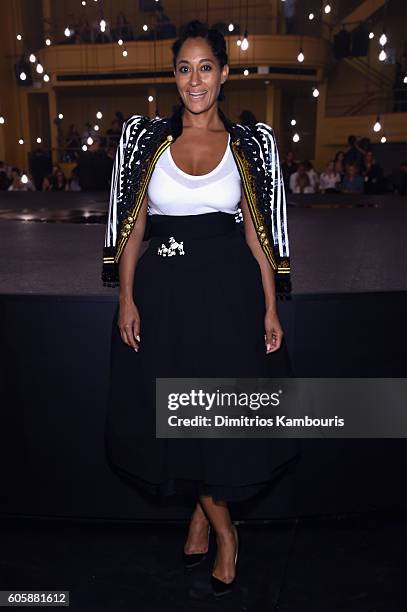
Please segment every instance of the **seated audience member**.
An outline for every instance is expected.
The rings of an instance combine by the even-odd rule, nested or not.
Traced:
[[[9,177],[9,170],[5,162],[1,161],[0,162],[0,190],[7,190],[10,184],[11,184],[11,180]]]
[[[364,180],[365,193],[370,195],[377,194],[382,192],[382,181],[383,175],[381,167],[377,164],[373,155],[373,151],[369,151],[365,154],[364,161],[364,167],[362,173]]]
[[[364,182],[363,177],[359,174],[357,164],[347,164],[345,175],[340,185],[341,193],[354,194],[360,194],[364,193]]]
[[[339,191],[337,188],[341,181],[341,177],[340,173],[335,171],[335,163],[332,159],[327,165],[325,172],[321,173],[319,186],[321,192],[326,193],[331,193]]]
[[[314,169],[312,163],[308,160],[307,159],[304,163],[306,171],[308,175],[310,182],[310,186],[314,189],[313,193],[318,191],[319,182],[319,178],[317,173]]]
[[[334,168],[335,172],[340,174],[342,181],[345,171],[343,162],[344,158],[344,154],[345,155],[343,151],[338,151],[335,156],[334,161]]]
[[[53,191],[53,186],[49,176],[45,176],[43,179],[42,184],[41,191],[45,192],[48,191]]]
[[[311,184],[311,182],[304,163],[300,163],[296,172],[291,175],[289,183],[289,187],[291,192],[295,194],[302,193],[315,193],[314,189]],[[307,177],[304,180],[304,174]]]
[[[65,188],[66,191],[70,191],[75,192],[81,191],[81,188],[79,182],[79,178],[78,173],[76,167],[72,169],[71,173],[71,177],[67,180]]]
[[[114,119],[111,124],[111,128],[108,129],[106,133],[108,138],[108,145],[111,146],[117,146],[118,143],[121,135],[121,128],[120,123],[118,119]]]
[[[297,172],[298,166],[294,160],[294,155],[292,151],[289,151],[286,156],[286,158],[281,167],[285,184],[291,192],[290,185],[290,181],[291,175]]]
[[[66,179],[64,174],[62,170],[58,171],[55,177],[53,187],[53,191],[65,191],[66,181]]]

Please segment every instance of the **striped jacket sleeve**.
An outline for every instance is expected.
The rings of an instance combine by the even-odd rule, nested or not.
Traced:
[[[264,161],[267,174],[271,179],[268,196],[271,218],[271,223],[274,245],[274,249],[279,261],[283,262],[281,267],[279,263],[278,272],[289,273],[289,245],[287,215],[286,196],[283,178],[274,131],[268,124],[257,122],[256,127],[258,132],[261,136],[263,144],[265,148],[265,157]]]
[[[125,153],[129,142],[130,136],[136,126],[145,117],[142,115],[134,115],[124,122],[120,139],[118,145],[112,171],[109,202],[106,226],[104,239],[102,281],[107,286],[117,286],[119,281],[118,276],[118,267],[114,260],[116,248],[118,240],[118,214],[124,193],[124,167]]]

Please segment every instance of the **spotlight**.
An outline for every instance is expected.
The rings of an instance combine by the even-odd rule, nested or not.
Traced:
[[[317,88],[313,88],[313,97],[317,98],[318,97],[320,92],[319,91]]]
[[[20,80],[25,81],[27,78],[27,76],[25,72],[23,71],[22,71],[19,76]]]
[[[44,74],[43,78],[44,82],[49,82],[50,80],[50,78],[48,74]]]
[[[94,125],[94,130],[97,131],[99,131],[99,125],[97,124]]]
[[[290,123],[292,125],[290,126],[295,126],[297,122],[296,121],[295,119],[292,119]]]
[[[39,136],[36,140],[37,143],[40,144],[41,144],[42,140],[41,136],[40,138]]]
[[[50,38],[46,38],[48,39],[45,39],[45,42],[46,46],[50,46],[52,43]]]
[[[380,141],[382,144],[386,143],[387,139],[387,138],[383,135],[380,140]]]
[[[98,111],[96,114],[96,118],[98,119],[102,119],[103,115],[101,111]]]
[[[405,77],[404,75],[403,82],[405,84],[407,84],[407,74]]]
[[[24,139],[20,138],[18,142],[21,146],[22,145],[24,144]]]
[[[88,145],[92,145],[93,143],[94,142],[92,137],[90,135],[87,139],[87,143]]]
[[[144,24],[142,29],[145,31],[149,30],[148,29],[148,25],[146,24]]]
[[[298,143],[300,139],[300,137],[298,133],[295,133],[292,138],[292,139],[294,143]]]
[[[148,102],[153,102],[154,98],[151,94],[149,97],[148,95]]]
[[[236,41],[237,46],[241,46],[242,41],[239,39]]]
[[[308,18],[310,21],[314,20],[315,15],[313,15],[315,14],[311,12],[310,14],[309,12]]]
[[[330,4],[326,4],[324,8],[324,10],[325,14],[329,14],[331,11],[331,6]]]
[[[121,46],[123,45],[123,40],[121,39],[118,40],[118,45]]]
[[[106,28],[106,22],[103,18],[100,22],[100,28],[101,32],[105,32]]]
[[[63,113],[59,113],[58,115],[58,119],[62,120],[64,117]]]
[[[0,116],[0,124],[4,124],[5,123],[5,119],[4,116]]]
[[[232,23],[231,22],[228,26],[228,31],[230,32],[234,31],[234,24]]]
[[[379,61],[383,62],[384,61],[387,59],[387,54],[385,50],[383,49],[382,49],[378,57]]]
[[[373,127],[374,132],[379,132],[382,128],[380,121],[380,116],[378,116],[375,123]]]
[[[371,41],[374,37],[374,32],[370,31],[372,32],[369,32],[369,38]]]
[[[41,65],[43,64],[38,63],[36,67],[36,72],[39,74],[43,74],[44,70],[43,66]]]
[[[35,63],[36,61],[36,56],[34,54],[30,54],[29,59],[29,60],[31,63]]]
[[[249,71],[248,69],[244,69],[243,74],[245,75],[243,76],[247,76],[249,75]]]
[[[83,152],[87,151],[88,148],[86,144],[82,145],[82,151],[85,151]]]
[[[16,38],[17,38],[18,41],[21,41],[22,40],[22,36],[21,34],[17,34]]]
[[[70,37],[71,33],[71,31],[69,27],[66,27],[64,31],[64,35],[67,37]]]
[[[83,5],[81,6],[86,6],[86,0],[82,0],[81,4]]]
[[[304,61],[305,57],[303,52],[302,49],[301,49],[297,57],[297,61],[301,63]]]
[[[21,181],[23,184],[27,184],[28,182],[28,178],[26,174],[24,172],[21,177]]]
[[[379,39],[379,42],[381,46],[385,46],[387,43],[387,37],[385,33],[383,32]]]
[[[122,57],[127,57],[128,53],[127,50],[123,50],[122,55],[124,56]]]

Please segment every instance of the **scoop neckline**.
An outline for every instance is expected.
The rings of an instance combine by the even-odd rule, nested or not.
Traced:
[[[226,161],[229,152],[230,138],[230,133],[228,133],[228,139],[226,148],[222,158],[217,166],[213,170],[208,173],[201,175],[193,175],[185,172],[177,166],[172,156],[170,149],[172,147],[168,147],[168,156],[171,164],[176,171],[182,175],[189,178],[193,180],[206,178],[211,176],[219,171]]]

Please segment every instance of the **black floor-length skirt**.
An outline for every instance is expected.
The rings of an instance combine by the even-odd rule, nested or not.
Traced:
[[[122,341],[117,324],[118,306],[112,324],[110,386],[105,431],[106,448],[109,465],[122,478],[161,499],[174,494],[195,496],[205,494],[228,501],[246,500],[271,483],[295,458],[297,448],[293,439],[214,439],[164,439],[155,437],[155,377],[199,378],[224,377],[286,377],[293,376],[285,342],[279,350],[267,355],[264,340],[265,301],[260,268],[237,226],[233,215],[216,212],[204,214],[181,216],[150,215],[151,237],[149,245],[138,261],[134,279],[134,301],[138,308],[141,322],[140,347],[138,353]],[[175,254],[170,256],[171,236],[184,247],[174,248]]]

